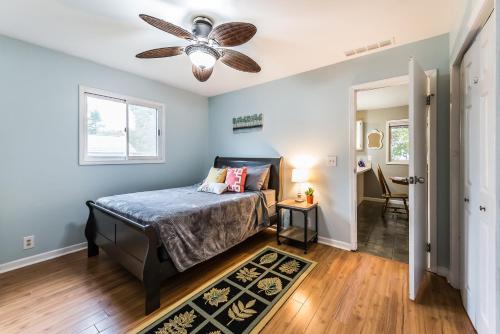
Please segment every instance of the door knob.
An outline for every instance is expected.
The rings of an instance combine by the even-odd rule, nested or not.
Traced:
[[[423,177],[411,176],[407,178],[409,184],[414,184],[423,183],[421,184],[425,183],[425,178]]]
[[[486,207],[482,206],[479,207],[480,211],[486,212],[484,211],[486,211]]]
[[[464,200],[464,202],[468,203],[470,201],[469,198],[465,197]]]

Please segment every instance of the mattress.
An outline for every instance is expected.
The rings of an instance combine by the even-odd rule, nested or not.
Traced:
[[[154,227],[170,258],[178,271],[183,271],[228,249],[269,226],[269,212],[275,203],[274,192],[259,193],[254,191],[241,193],[227,192],[220,195],[197,191],[197,185],[185,187],[118,195],[100,198],[95,202],[99,205],[144,226],[149,225]]]

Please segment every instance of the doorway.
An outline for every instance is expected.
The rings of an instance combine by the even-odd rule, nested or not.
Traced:
[[[384,134],[394,129],[393,135],[401,137],[407,124],[409,129],[409,150],[407,178],[403,172],[389,180],[380,176],[378,165],[374,167],[372,155],[371,164],[367,153],[361,166],[374,170],[380,193],[384,187],[389,188],[392,192],[397,180],[408,183],[407,197],[394,198],[389,197],[388,206],[393,207],[382,216],[386,201],[385,197],[378,198],[382,206],[378,212],[382,224],[393,214],[399,222],[399,237],[406,235],[403,219],[408,217],[407,227],[409,231],[408,242],[409,298],[415,300],[426,269],[437,273],[437,254],[431,245],[436,245],[436,93],[437,70],[424,72],[413,58],[409,60],[409,75],[371,82],[351,87],[350,94],[349,126],[350,130],[350,161],[352,168],[350,179],[351,250],[359,250],[363,248],[358,237],[358,170],[360,156],[356,149],[357,137],[362,137],[366,145],[374,136],[374,142],[379,141],[379,145],[390,149],[382,151],[386,158],[385,163],[403,158],[405,153],[397,150],[391,153],[391,142]],[[358,135],[361,124],[357,122],[358,104],[358,95],[366,91],[374,91],[390,87],[394,89],[408,87],[408,118],[406,123],[404,118],[394,119],[387,123],[381,134],[373,136],[371,130],[368,137],[365,130],[362,136]],[[409,208],[405,209],[405,200]],[[406,239],[401,239],[403,246]],[[381,166],[382,175],[385,169]]]
[[[408,181],[409,173],[408,168],[410,144],[409,140],[408,101],[409,84],[403,84],[374,89],[357,91],[356,100],[356,156],[357,174],[356,178],[357,186],[357,235],[358,251],[365,252],[393,260],[408,263],[409,245],[408,203]]]

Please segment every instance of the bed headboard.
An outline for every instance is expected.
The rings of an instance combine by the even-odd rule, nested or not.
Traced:
[[[270,189],[274,189],[276,192],[276,200],[280,202],[282,194],[282,189],[283,181],[282,183],[283,173],[283,157],[275,158],[253,158],[231,157],[221,157],[217,156],[214,161],[214,167],[218,168],[227,167],[257,166],[262,165],[271,164],[269,186]]]

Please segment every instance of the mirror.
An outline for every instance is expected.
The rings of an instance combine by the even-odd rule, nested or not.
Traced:
[[[367,148],[370,149],[381,149],[383,146],[383,134],[381,131],[377,130],[371,130],[367,135]]]

